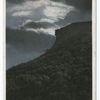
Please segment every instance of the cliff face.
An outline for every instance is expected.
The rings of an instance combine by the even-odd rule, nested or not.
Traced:
[[[40,57],[32,61],[25,63],[19,65],[7,71],[7,100],[92,100],[92,44],[91,23],[89,22],[84,22],[82,23],[75,23],[63,28],[56,31],[56,42],[54,46],[43,55]]]

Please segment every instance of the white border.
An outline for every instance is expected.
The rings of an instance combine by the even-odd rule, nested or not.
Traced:
[[[92,100],[96,100],[96,59],[97,61],[96,56],[97,58],[96,52],[97,54],[96,49],[96,9],[97,11],[96,7],[96,3],[97,1],[96,0],[92,0]]]
[[[3,92],[4,94],[3,89],[4,86],[3,81],[3,57],[2,59],[3,55],[3,34],[1,33],[5,33],[3,31],[3,0],[0,0],[0,100],[3,100]]]
[[[97,87],[97,100],[100,100],[100,0],[97,0],[97,74],[96,72],[97,76],[97,85],[96,83]]]
[[[5,6],[5,0],[0,0],[0,100],[7,100],[5,99],[6,97],[5,92],[6,94],[5,89],[5,85],[6,87],[5,82],[6,78],[5,80],[6,77],[4,76],[6,75],[5,72],[5,63],[6,65],[5,60],[5,8],[6,4]]]

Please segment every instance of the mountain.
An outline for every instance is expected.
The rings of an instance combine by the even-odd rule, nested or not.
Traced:
[[[11,66],[17,65],[21,63],[29,61],[36,58],[45,53],[46,50],[52,47],[52,46],[55,42],[55,36],[47,34],[40,32],[42,33],[37,33],[33,31],[28,31],[21,29],[15,29],[7,28],[6,30],[7,34],[6,37],[7,47],[6,52],[7,50],[7,69],[13,67]]]
[[[7,81],[6,79],[7,85],[7,100],[92,100],[92,37],[91,26],[91,22],[79,22],[81,23],[76,23],[70,24],[70,25],[60,29],[56,30],[56,41],[53,47],[49,50],[43,55],[36,59],[26,63],[23,63],[8,70],[7,71]]]

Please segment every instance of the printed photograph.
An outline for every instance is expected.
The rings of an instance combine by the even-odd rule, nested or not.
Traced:
[[[93,76],[92,69],[92,29],[92,0],[6,0],[6,100],[92,100],[92,74]]]

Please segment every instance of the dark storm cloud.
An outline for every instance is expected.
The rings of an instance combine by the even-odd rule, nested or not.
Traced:
[[[48,28],[56,26],[55,25],[51,23],[45,22],[27,22],[29,23],[25,23],[22,27],[23,28],[32,28],[36,29],[41,28],[46,28],[44,29]]]
[[[26,0],[7,0],[7,2],[11,3],[15,3],[16,4],[24,2]]]
[[[19,4],[24,2],[27,1],[31,1],[29,0],[7,0],[7,2],[15,4]],[[37,0],[30,0],[33,1],[39,1]]]
[[[66,1],[66,4],[71,5],[81,10],[91,10],[92,8],[92,0],[50,0],[52,1],[61,2],[65,3]],[[10,3],[13,3],[18,4],[19,2],[19,4],[26,1],[40,1],[38,0],[6,0]]]
[[[91,11],[92,7],[92,0],[52,0],[58,2],[58,1],[61,2],[66,2],[66,4],[71,5],[80,10],[84,10],[82,11],[86,10],[84,11],[89,10]]]

